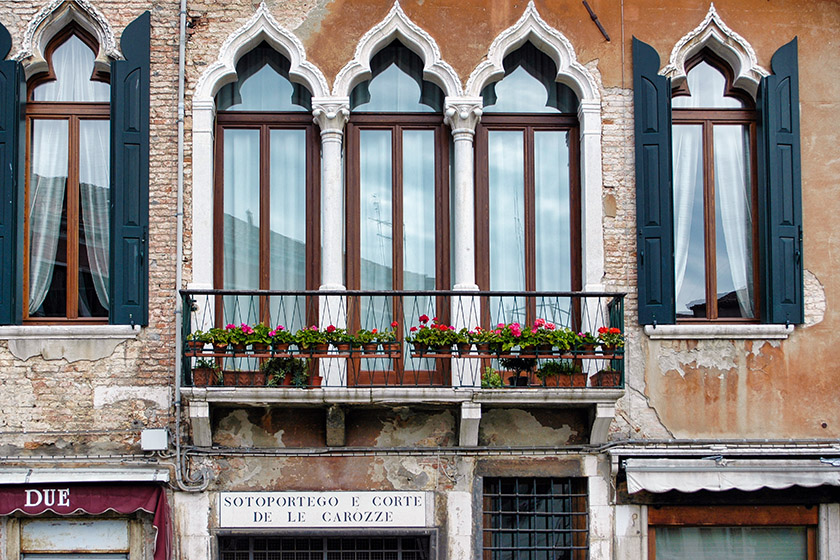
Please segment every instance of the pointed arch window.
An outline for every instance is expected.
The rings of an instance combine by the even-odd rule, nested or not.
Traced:
[[[289,61],[264,41],[242,57],[236,65],[237,81],[223,86],[216,95],[217,114],[214,213],[214,280],[216,288],[248,290],[300,290],[317,288],[319,280],[319,208],[317,136],[311,113],[311,93],[304,87],[289,80]],[[227,298],[225,305],[231,305],[223,316],[245,322],[270,321],[269,310],[282,302],[275,301],[259,310],[240,307],[237,298]],[[289,328],[299,328],[307,318],[300,315],[298,325],[285,325]]]
[[[477,277],[480,288],[498,291],[564,291],[581,289],[581,257],[580,196],[578,99],[570,87],[555,81],[557,70],[555,62],[529,42],[504,58],[505,75],[502,79],[485,87],[483,91],[484,113],[477,129],[476,254]],[[490,303],[491,321],[527,321],[535,316],[555,316],[545,310],[521,308],[513,297]]]
[[[731,87],[731,72],[725,63],[709,51],[703,51],[687,63],[687,78],[682,87],[674,90],[672,102],[672,140],[676,317],[681,320],[756,320],[759,315],[756,255],[758,255],[756,162],[756,116],[754,100],[747,93]]]
[[[105,321],[109,316],[110,256],[110,88],[108,75],[94,71],[94,54],[98,49],[95,39],[76,24],[70,24],[52,39],[45,53],[50,71],[29,80],[26,115],[29,152],[26,185],[24,292],[24,319],[47,320]]]

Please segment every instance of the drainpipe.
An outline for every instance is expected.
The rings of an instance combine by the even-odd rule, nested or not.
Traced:
[[[182,337],[183,307],[179,291],[182,287],[183,263],[184,182],[185,88],[185,56],[186,34],[187,0],[180,0],[179,25],[178,98],[177,115],[177,197],[176,220],[176,256],[175,305],[174,321],[175,327],[175,367],[174,378],[175,386],[174,403],[175,411],[176,483],[181,490],[190,492],[203,491],[208,485],[210,480],[208,471],[200,470],[198,480],[193,480],[186,471],[185,457],[182,457],[181,446],[181,416],[182,412],[181,401],[182,351],[183,342]],[[188,483],[198,483],[198,486],[189,486],[184,482],[185,478]]]

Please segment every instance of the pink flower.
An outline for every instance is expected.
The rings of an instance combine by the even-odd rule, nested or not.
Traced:
[[[498,323],[497,326],[498,329],[502,329],[506,326],[502,323]]]
[[[534,325],[536,327],[541,327],[546,325],[546,321],[544,319],[540,318],[539,318],[535,320]]]
[[[448,328],[449,330],[454,331],[455,329],[455,327],[453,326],[449,326]]]
[[[277,331],[280,331],[285,330],[285,327],[281,325],[278,325],[276,328]]]
[[[538,330],[536,327],[533,327],[531,330],[532,334],[536,334]]]
[[[553,323],[546,323],[546,328],[547,328],[552,331],[556,329],[556,325]]]
[[[277,331],[276,330],[272,330],[268,332],[269,337],[273,337],[275,336]]]
[[[232,324],[227,324],[225,327],[225,329],[230,330],[232,330],[236,328],[236,326],[235,325],[231,323]]]
[[[317,326],[313,325],[309,327],[309,330],[316,331],[318,330]]]

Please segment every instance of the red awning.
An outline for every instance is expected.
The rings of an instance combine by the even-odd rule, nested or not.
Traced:
[[[49,485],[20,485],[0,486],[0,515],[8,515],[15,512],[19,512],[29,515],[36,515],[48,512],[58,515],[67,515],[81,513],[96,515],[109,511],[126,514],[142,511],[153,514],[153,524],[156,530],[154,560],[166,560],[170,559],[171,541],[171,518],[164,488],[158,485],[114,485],[104,484],[98,485],[53,484]]]

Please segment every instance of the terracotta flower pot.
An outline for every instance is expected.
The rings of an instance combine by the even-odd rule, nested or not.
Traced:
[[[213,385],[215,380],[215,376],[212,369],[208,367],[204,367],[200,368],[192,369],[193,382],[193,386],[200,387]]]

